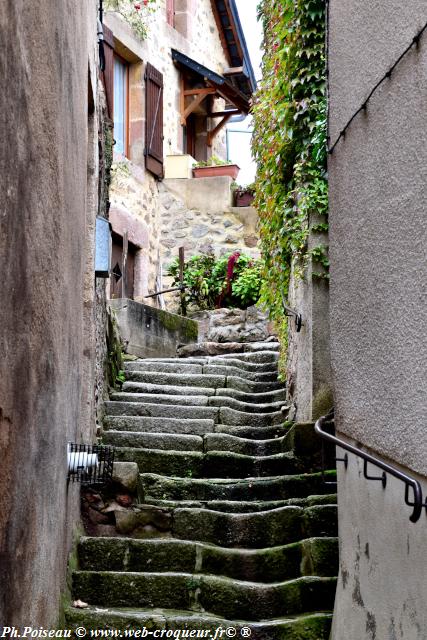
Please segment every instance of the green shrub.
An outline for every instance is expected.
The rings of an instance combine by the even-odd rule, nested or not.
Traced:
[[[261,260],[255,260],[245,254],[238,252],[228,254],[217,259],[212,251],[192,256],[184,265],[183,281],[186,287],[185,294],[186,304],[201,310],[205,310],[223,307],[232,307],[245,308],[256,303],[259,298],[262,281],[261,274],[263,265]],[[174,279],[172,286],[179,286],[179,262],[176,258],[169,267],[168,272]]]

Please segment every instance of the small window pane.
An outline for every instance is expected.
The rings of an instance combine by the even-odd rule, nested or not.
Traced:
[[[125,155],[126,125],[126,114],[127,92],[127,69],[126,65],[116,58],[114,60],[114,137],[116,142],[114,150]]]

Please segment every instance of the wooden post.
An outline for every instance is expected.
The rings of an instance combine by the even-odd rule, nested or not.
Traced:
[[[128,246],[128,233],[126,230],[123,235],[123,241],[122,264],[122,288],[121,297],[123,298],[127,297],[127,268]]]
[[[184,247],[179,247],[179,276],[180,286],[182,287],[184,283]],[[180,297],[181,312],[183,316],[186,316],[186,302],[185,291],[181,288]]]

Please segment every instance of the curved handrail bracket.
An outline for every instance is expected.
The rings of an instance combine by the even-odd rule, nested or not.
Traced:
[[[421,516],[422,508],[427,506],[423,501],[422,491],[420,483],[415,479],[402,472],[398,469],[364,451],[329,433],[322,428],[328,420],[328,416],[323,416],[316,421],[315,426],[315,430],[318,435],[324,439],[355,455],[364,460],[364,477],[370,480],[376,480],[381,481],[384,489],[386,488],[387,473],[405,483],[405,503],[414,509],[409,517],[411,522],[417,522]],[[375,466],[383,471],[382,476],[368,476],[367,471],[367,467],[368,463]],[[413,501],[409,501],[409,488],[411,487],[413,491]],[[348,465],[345,465],[346,470]]]

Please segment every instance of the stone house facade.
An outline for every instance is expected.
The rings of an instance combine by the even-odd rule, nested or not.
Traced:
[[[329,2],[329,89],[330,95],[329,142],[330,218],[330,300],[331,352],[337,436],[418,481],[423,503],[427,494],[426,366],[427,356],[426,330],[427,326],[425,200],[427,155],[425,118],[427,55],[427,7],[422,1],[410,0],[403,4],[393,0],[379,3]],[[365,477],[363,461],[350,453],[348,468],[338,462],[338,487],[340,567],[332,638],[420,640],[426,636],[427,537],[425,507],[419,509],[415,522],[409,519],[415,513],[413,488],[405,499],[405,483],[387,473],[386,486]],[[369,464],[367,476],[381,476],[381,471]]]
[[[111,194],[110,220],[113,228],[113,271],[109,287],[110,298],[128,297],[156,305],[157,300],[143,297],[167,287],[166,268],[178,254],[178,248],[183,245],[187,256],[207,248],[222,252],[246,248],[258,255],[254,215],[251,211],[244,220],[231,206],[230,178],[193,180],[191,171],[194,161],[206,161],[212,154],[226,160],[225,125],[233,115],[248,113],[254,78],[235,4],[209,0],[160,0],[147,19],[148,35],[143,41],[117,12],[106,11],[104,20],[107,57],[111,54],[112,76],[110,98],[115,140],[114,167]],[[196,189],[192,182],[200,183]]]

